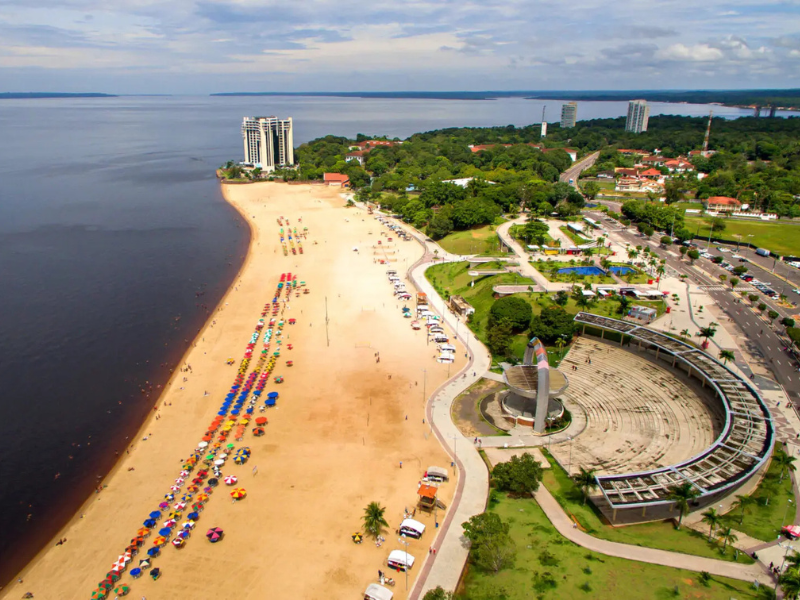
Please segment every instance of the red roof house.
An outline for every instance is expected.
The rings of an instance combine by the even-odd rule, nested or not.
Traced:
[[[709,211],[726,212],[730,212],[738,210],[741,208],[742,203],[733,197],[716,196],[714,197],[710,197],[703,202],[705,209]]]
[[[349,187],[350,183],[349,178],[346,174],[332,173],[324,173],[323,182],[327,185],[332,186],[345,187]]]

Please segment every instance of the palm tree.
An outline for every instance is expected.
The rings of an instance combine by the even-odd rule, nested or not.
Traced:
[[[743,521],[745,513],[748,511],[750,506],[754,505],[756,501],[754,497],[743,495],[737,495],[736,499],[732,505],[732,509],[740,509],[741,513],[739,523],[741,525]]]
[[[590,490],[596,488],[598,485],[596,479],[596,473],[595,469],[590,469],[588,470],[583,467],[580,467],[580,472],[574,476],[574,480],[583,493],[583,504],[585,505]]]
[[[738,537],[733,533],[732,527],[727,527],[726,529],[722,530],[718,533],[718,538],[723,541],[723,545],[722,552],[724,554],[728,544],[732,544],[738,541]]]
[[[791,551],[793,552],[785,557],[785,561],[788,569],[800,569],[800,554],[796,551]]]
[[[722,350],[719,354],[719,358],[725,363],[723,364],[727,364],[727,362],[731,360],[735,360],[735,356],[733,351],[729,350]]]
[[[796,458],[788,454],[782,449],[773,453],[773,458],[781,469],[781,475],[779,481],[780,483],[788,471],[794,472],[797,468],[794,464],[796,462]]]
[[[796,569],[789,569],[779,576],[779,582],[785,597],[795,599],[800,595],[800,572]]]
[[[677,529],[681,528],[683,518],[689,511],[689,502],[694,498],[699,495],[699,491],[690,482],[686,482],[671,489],[666,497],[673,501],[675,506],[679,511],[679,520],[677,525]]]
[[[774,476],[766,476],[762,481],[759,487],[759,494],[764,496],[764,506],[768,506],[770,498],[777,490],[778,488],[778,482]]]
[[[700,328],[699,332],[695,335],[705,338],[705,340],[702,345],[704,349],[708,347],[709,342],[710,338],[713,338],[717,330],[712,326]]]
[[[388,523],[384,517],[385,508],[381,507],[379,503],[374,501],[369,503],[365,509],[363,518],[363,525],[365,532],[375,538],[377,538],[382,533],[384,528],[388,527]]]
[[[722,515],[719,514],[715,508],[710,508],[702,513],[702,522],[709,524],[710,528],[709,532],[708,541],[711,542],[714,529],[719,526],[722,520]]]
[[[690,330],[686,329],[685,329],[680,332],[681,337],[685,338],[687,339],[691,337],[691,333]]]
[[[559,360],[561,360],[563,352],[563,349],[566,344],[566,342],[564,338],[563,337],[559,337],[556,341],[555,343],[559,350]]]

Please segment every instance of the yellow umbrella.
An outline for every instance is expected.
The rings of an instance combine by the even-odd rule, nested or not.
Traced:
[[[231,492],[231,496],[235,499],[241,499],[245,497],[246,495],[246,490],[243,488],[236,488]]]

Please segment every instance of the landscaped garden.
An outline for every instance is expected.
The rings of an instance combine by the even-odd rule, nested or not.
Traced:
[[[501,600],[616,598],[622,599],[663,600],[674,598],[691,598],[697,600],[719,600],[763,598],[748,582],[713,576],[706,579],[699,573],[622,559],[591,552],[563,538],[554,528],[534,499],[508,499],[504,494],[493,492],[487,509],[509,525],[509,534],[515,556],[510,566],[506,566],[495,572],[472,563],[456,596],[464,600]]]
[[[462,231],[455,231],[438,240],[438,244],[448,252],[460,255],[474,255],[495,256],[504,255],[500,248],[500,242],[496,231],[497,225],[502,224],[505,219],[498,219],[495,224],[482,226]]]
[[[530,263],[535,268],[551,282],[585,283],[596,284],[612,284],[618,282],[607,272],[612,271],[627,283],[634,284],[645,284],[652,277],[629,264],[614,262],[604,262],[602,267],[598,267],[595,263],[590,260],[581,261],[574,259],[567,261],[547,260],[541,259]]]

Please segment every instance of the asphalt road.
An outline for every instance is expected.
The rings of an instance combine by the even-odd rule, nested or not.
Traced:
[[[763,359],[768,368],[772,371],[776,379],[784,388],[795,405],[800,407],[800,361],[784,349],[787,345],[786,338],[781,336],[785,328],[778,324],[770,325],[769,321],[743,301],[737,292],[732,292],[729,284],[720,282],[718,275],[722,273],[730,274],[710,261],[700,258],[696,265],[711,275],[711,278],[699,272],[686,260],[681,260],[677,247],[672,246],[670,250],[660,248],[657,242],[650,243],[633,230],[609,223],[601,213],[591,212],[590,216],[601,221],[605,228],[632,245],[649,245],[652,252],[667,260],[667,266],[675,272],[687,275],[688,281],[702,286],[724,312],[745,333],[749,352]],[[784,317],[799,311],[787,311],[759,292],[753,292],[759,294],[765,303]],[[764,388],[774,387],[775,383],[766,378],[756,376],[756,383]],[[738,354],[736,364],[749,376],[752,372]],[[736,290],[752,288],[743,283]],[[763,281],[770,281],[759,274],[757,278]],[[732,261],[728,260],[732,264],[745,264]]]
[[[559,180],[568,184],[571,178],[573,181],[572,186],[578,189],[578,180],[581,172],[593,165],[599,156],[599,152],[595,152],[585,157],[574,164],[568,169],[561,174]]]

